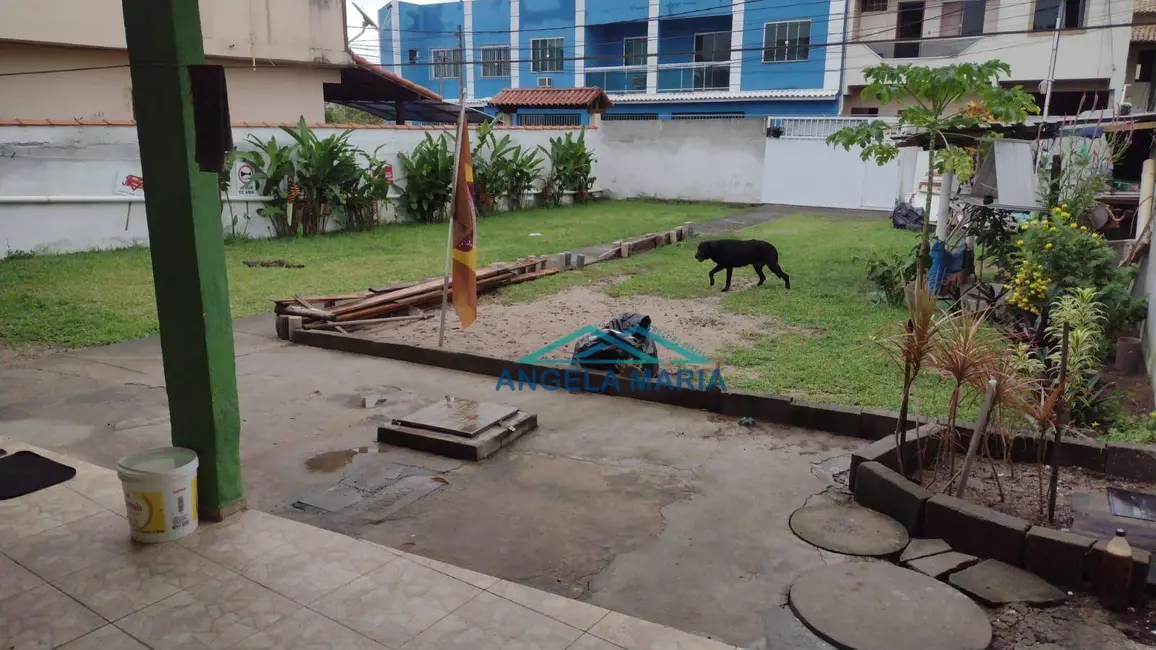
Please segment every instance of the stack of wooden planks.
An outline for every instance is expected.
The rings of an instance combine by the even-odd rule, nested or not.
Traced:
[[[359,292],[331,296],[295,297],[275,301],[275,314],[302,317],[305,329],[336,329],[340,331],[398,321],[424,318],[430,316],[424,310],[441,308],[444,278],[439,277],[424,281],[401,283]],[[495,264],[476,271],[478,294],[498,288],[558,273],[559,269],[546,269],[546,258],[533,258],[510,263]],[[450,290],[452,296],[453,287],[451,281]]]
[[[693,229],[689,226],[681,226],[673,230],[660,233],[652,233],[630,240],[622,240],[615,242],[616,246],[598,257],[596,261],[604,261],[628,257],[633,254],[644,252],[649,250],[687,240],[693,236]]]

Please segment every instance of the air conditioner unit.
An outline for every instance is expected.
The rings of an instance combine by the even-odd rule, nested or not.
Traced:
[[[537,86],[541,88],[552,87],[552,78],[548,77],[541,77],[537,79]]]

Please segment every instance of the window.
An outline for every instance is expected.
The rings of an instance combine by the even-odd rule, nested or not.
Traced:
[[[879,12],[886,11],[888,6],[888,0],[861,0],[861,12]]]
[[[563,72],[563,38],[558,38],[547,38],[531,39],[531,48],[532,72],[539,73]]]
[[[720,62],[729,61],[731,57],[730,49],[731,31],[700,34],[695,35],[694,56],[695,62]]]
[[[647,37],[633,37],[624,39],[624,55],[623,66],[645,66],[647,63],[648,45],[648,41]]]
[[[408,60],[409,64],[413,65],[418,63],[419,52],[418,49],[410,49],[408,53]]]
[[[557,114],[553,113],[547,114],[531,114],[517,113],[518,126],[581,126],[581,115],[577,113],[569,114]]]
[[[809,59],[811,21],[791,21],[783,22],[767,23],[764,28],[763,63],[780,62],[805,61]]]
[[[442,79],[457,78],[459,74],[458,72],[461,59],[461,51],[457,49],[431,49],[432,74],[432,78],[437,79]]]
[[[877,116],[880,110],[876,107],[852,107],[850,113],[852,116]]]
[[[1071,29],[1083,27],[1085,16],[1085,0],[1036,0],[1033,16],[1032,29],[1039,31],[1055,30],[1061,4],[1063,5],[1063,28]]]
[[[482,66],[481,75],[484,78],[493,78],[510,77],[510,59],[508,46],[485,46],[480,49]]]

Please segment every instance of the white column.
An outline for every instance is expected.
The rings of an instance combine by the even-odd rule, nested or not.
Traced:
[[[824,90],[841,90],[840,83],[840,72],[843,64],[844,40],[844,28],[847,4],[847,0],[831,0],[829,10],[827,43],[838,43],[838,45],[830,45],[824,48],[825,53],[823,85]],[[809,55],[814,56],[819,53],[816,49],[812,49]]]
[[[391,28],[392,56],[393,72],[404,77],[408,77],[403,73],[402,66],[402,52],[401,41],[399,0],[396,0],[390,4]]]
[[[585,87],[584,66],[585,14],[585,0],[575,0],[575,36],[574,59],[574,72],[575,76],[574,87]]]
[[[466,95],[465,99],[470,100],[474,99],[474,78],[475,76],[473,50],[473,0],[464,0],[463,7],[463,21],[464,51],[462,54],[465,70],[465,81]]]
[[[511,88],[520,88],[520,62],[521,58],[519,49],[520,9],[520,0],[510,0],[510,60]]]
[[[657,94],[658,72],[658,59],[656,55],[658,51],[659,26],[658,22],[661,4],[661,0],[649,0],[648,23],[648,42],[647,49],[648,55],[646,63],[647,67],[647,94],[653,95]]]
[[[741,90],[741,80],[743,56],[745,7],[748,0],[732,0],[732,19],[731,54],[729,88],[730,92],[737,92]]]

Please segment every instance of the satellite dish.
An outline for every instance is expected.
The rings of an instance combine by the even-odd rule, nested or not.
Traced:
[[[367,29],[371,27],[376,31],[380,31],[379,27],[372,17],[359,6],[355,3],[351,3],[353,6],[361,16],[363,20],[361,28],[357,35],[349,39],[351,42],[362,36]]]

